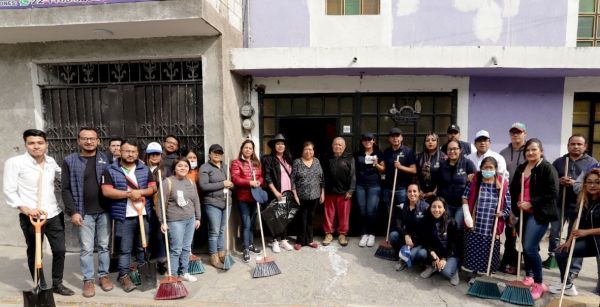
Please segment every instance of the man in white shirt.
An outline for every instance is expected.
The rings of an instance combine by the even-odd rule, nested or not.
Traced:
[[[481,162],[486,157],[490,156],[497,160],[498,166],[497,172],[501,174],[506,174],[508,179],[506,163],[504,159],[501,155],[494,151],[490,149],[491,141],[489,133],[485,130],[481,130],[476,133],[474,141],[475,143],[476,151],[468,155],[467,158],[471,160],[475,164],[477,171],[479,171]]]
[[[65,241],[64,214],[58,205],[54,192],[55,177],[60,178],[61,170],[53,158],[46,155],[48,145],[45,132],[35,129],[29,129],[22,134],[27,152],[21,155],[8,159],[5,163],[3,183],[3,191],[8,205],[19,210],[20,225],[26,240],[28,264],[30,272],[33,277],[35,258],[35,230],[29,219],[31,217],[35,219],[39,217],[47,219],[46,223],[42,228],[42,233],[48,238],[52,251],[52,271],[53,293],[69,296],[75,293],[62,284],[66,248]],[[42,269],[39,272],[40,288],[47,288]]]

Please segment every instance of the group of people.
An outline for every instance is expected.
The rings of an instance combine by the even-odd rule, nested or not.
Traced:
[[[533,298],[540,298],[546,291],[559,292],[559,285],[545,286],[541,268],[556,259],[562,276],[567,276],[567,295],[578,295],[573,282],[581,269],[582,257],[600,256],[600,163],[585,153],[588,144],[582,135],[571,135],[567,145],[568,153],[551,163],[545,159],[542,142],[535,138],[527,139],[526,125],[517,121],[509,128],[510,144],[498,154],[490,149],[491,139],[487,130],[477,131],[473,144],[459,140],[461,130],[456,124],[448,127],[446,144],[440,144],[437,133],[427,133],[420,154],[403,144],[402,130],[393,127],[388,134],[389,147],[381,152],[373,132],[362,133],[358,150],[350,154],[343,137],[332,140],[331,153],[321,161],[315,157],[314,143],[308,141],[303,144],[301,158],[292,159],[286,138],[279,133],[268,142],[270,153],[259,159],[254,142],[248,139],[242,142],[237,157],[228,165],[223,147],[216,143],[210,146],[206,163],[198,166],[198,154],[192,149],[180,156],[178,138],[173,135],[165,136],[162,145],[153,141],[144,149],[132,141],[111,139],[106,153],[99,150],[100,141],[96,128],[82,127],[78,134],[79,151],[67,156],[60,167],[47,153],[48,145],[44,131],[29,129],[22,135],[28,152],[5,161],[4,192],[8,204],[20,211],[20,224],[26,239],[29,270],[34,274],[35,235],[29,217],[47,219],[44,231],[53,253],[52,284],[55,294],[74,295],[62,282],[65,254],[64,215],[54,195],[55,176],[62,178],[62,195],[65,211],[78,232],[80,247],[80,265],[83,278],[83,297],[95,296],[95,275],[102,290],[109,291],[114,287],[108,276],[110,261],[110,241],[118,256],[118,282],[127,293],[136,288],[130,277],[132,255],[138,267],[145,265],[150,255],[164,272],[168,245],[171,266],[171,274],[189,282],[197,280],[188,271],[194,233],[201,223],[208,222],[208,251],[211,265],[222,270],[227,246],[224,236],[232,197],[240,215],[242,259],[248,263],[251,253],[260,253],[253,240],[256,214],[261,208],[250,191],[254,188],[265,188],[270,201],[283,202],[293,200],[298,206],[293,229],[286,229],[269,235],[273,252],[320,247],[313,234],[313,215],[319,203],[324,205],[323,246],[332,244],[335,234],[341,247],[348,245],[350,211],[354,199],[360,212],[360,247],[375,246],[376,219],[380,203],[393,215],[389,239],[400,259],[397,269],[402,270],[420,263],[425,267],[420,276],[427,279],[438,271],[454,285],[460,283],[458,272],[462,267],[474,274],[501,271],[514,275],[517,265],[516,238],[521,237],[526,274],[523,283],[530,287]],[[549,258],[542,262],[539,252],[540,241],[550,226],[551,230]],[[573,265],[566,269],[566,255],[574,237],[579,238],[575,247]],[[585,204],[579,228],[571,230],[578,212],[578,199]],[[561,223],[569,223],[568,238],[563,244],[560,237]],[[94,267],[93,254],[96,248],[98,255],[98,269]],[[501,237],[504,233],[504,256],[500,255]],[[47,287],[44,276],[40,274],[41,288]],[[292,245],[288,230],[297,236]],[[523,224],[523,233],[519,233],[519,223]],[[164,233],[168,233],[168,244],[164,241]]]

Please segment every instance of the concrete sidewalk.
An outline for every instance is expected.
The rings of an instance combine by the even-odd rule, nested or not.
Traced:
[[[118,287],[109,292],[103,292],[97,285],[95,297],[88,299],[81,296],[81,279],[78,254],[68,253],[65,268],[65,283],[77,292],[75,296],[67,297],[54,295],[58,306],[181,306],[285,305],[372,306],[505,306],[504,302],[479,299],[467,296],[467,275],[462,275],[460,284],[454,287],[446,280],[436,275],[429,279],[419,278],[419,271],[407,270],[400,272],[394,270],[395,262],[378,259],[373,256],[377,246],[370,248],[357,247],[358,238],[350,238],[350,244],[342,249],[335,240],[331,246],[314,249],[305,246],[301,251],[283,251],[275,256],[276,263],[283,273],[269,278],[252,279],[251,275],[254,265],[254,258],[248,263],[243,263],[238,255],[234,255],[236,262],[230,271],[219,271],[208,265],[207,256],[202,254],[207,273],[197,276],[199,280],[194,283],[184,282],[190,294],[186,299],[171,301],[157,301],[153,300],[156,290],[146,292],[134,291],[127,294]],[[0,254],[0,306],[22,306],[22,290],[31,290],[32,284],[26,270],[25,248],[1,246]],[[592,293],[596,285],[597,273],[595,259],[586,258],[582,272],[576,283],[579,293],[578,300],[597,307],[600,303],[600,297]],[[545,283],[551,284],[558,281],[558,270],[544,270]],[[545,306],[554,297],[548,293],[535,306]],[[50,277],[50,256],[45,259],[46,277]],[[501,274],[497,277],[509,280],[515,277]],[[116,280],[116,273],[111,275],[112,280]]]

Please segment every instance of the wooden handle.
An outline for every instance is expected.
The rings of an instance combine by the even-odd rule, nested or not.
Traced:
[[[47,215],[41,215],[35,220],[30,215],[29,217],[30,221],[34,227],[35,235],[35,268],[39,269],[42,268],[42,226],[46,223],[47,219],[46,220]],[[44,218],[40,217],[44,216]]]
[[[505,176],[502,177],[501,187],[499,193],[495,219],[493,227],[493,232],[491,240],[490,252],[489,255],[486,276],[490,276],[492,257],[493,259],[493,253],[495,241],[495,237],[497,232],[497,227],[499,218],[498,218],[497,214],[501,212],[501,205],[503,197],[505,178]]]
[[[573,252],[575,247],[576,241],[576,237],[573,237],[569,251],[569,254],[566,267],[564,274],[562,286],[560,299],[559,303],[559,307],[562,306],[562,303],[566,286],[567,279],[569,274],[569,270],[572,260]],[[577,218],[572,229],[578,229],[579,227],[583,207],[584,203],[584,197],[581,197],[578,214]]]
[[[521,248],[518,249],[517,270],[517,280],[521,279],[520,278],[520,273],[521,259],[522,249],[523,219],[523,211],[520,207],[519,230],[519,244],[521,244]],[[524,174],[521,174],[521,186],[520,201],[523,202],[524,198]]]
[[[145,228],[143,215],[138,212],[138,216],[140,227],[140,236],[142,244],[143,249],[147,248],[147,242],[145,232]]]
[[[166,227],[167,223],[166,214],[164,203],[164,195],[162,187],[162,182],[161,178],[162,178],[160,167],[158,170],[158,174],[159,194],[160,195],[159,199],[160,201],[159,206],[160,206],[163,218],[163,223]],[[169,249],[168,230],[164,232],[165,242],[166,251],[167,265],[167,270],[166,274],[167,276],[171,276],[171,272],[170,253]]]
[[[261,213],[260,206],[259,202],[256,202],[257,208],[257,212],[258,216],[259,224],[261,235],[262,244],[263,248],[263,256],[265,260],[267,258],[266,247],[264,237],[264,233],[262,223]]]
[[[395,167],[393,182],[392,192],[390,206],[388,216],[388,225],[386,235],[386,242],[389,242],[389,234],[391,226],[391,221],[392,217],[393,207],[395,196],[397,178],[398,170],[395,166],[394,169]],[[398,162],[400,157],[398,154],[396,157],[396,162]]]
[[[559,238],[559,246],[562,241],[564,224],[565,208],[566,186],[563,186],[562,196],[561,211],[560,225]],[[569,157],[567,156],[565,160],[565,167],[564,176],[568,176]]]

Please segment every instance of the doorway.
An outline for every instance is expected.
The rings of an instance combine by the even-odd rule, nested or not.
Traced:
[[[314,143],[315,156],[322,161],[325,156],[330,150],[332,140],[337,136],[337,122],[336,118],[321,118],[299,117],[281,118],[279,121],[279,129],[288,141],[289,150],[294,159],[301,156],[304,142],[309,141]]]

